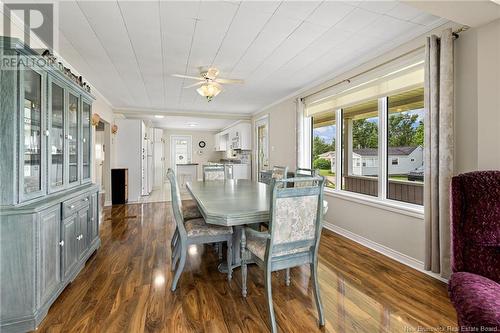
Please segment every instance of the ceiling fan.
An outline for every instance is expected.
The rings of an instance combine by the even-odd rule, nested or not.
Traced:
[[[200,76],[192,76],[180,74],[174,74],[171,76],[180,78],[196,80],[200,82],[198,82],[184,87],[185,88],[190,88],[199,86],[196,90],[200,95],[206,98],[209,102],[223,90],[222,84],[243,84],[245,80],[237,79],[233,79],[221,78],[217,77],[219,73],[219,69],[213,67],[206,69],[200,68]]]

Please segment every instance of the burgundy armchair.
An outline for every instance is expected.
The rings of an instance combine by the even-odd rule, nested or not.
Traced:
[[[451,189],[451,218],[452,254],[451,258],[452,272],[449,282],[449,290],[450,298],[457,312],[458,324],[461,332],[482,331],[485,327],[500,332],[500,171],[478,171],[463,174],[453,177]]]

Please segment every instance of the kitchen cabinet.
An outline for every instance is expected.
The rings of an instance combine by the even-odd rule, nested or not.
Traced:
[[[228,149],[241,150],[252,150],[252,142],[251,123],[242,122],[238,123],[215,135],[215,145],[216,151],[227,151]]]

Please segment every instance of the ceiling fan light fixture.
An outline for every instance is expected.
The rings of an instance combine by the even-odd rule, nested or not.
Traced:
[[[204,84],[195,90],[201,95],[201,96],[206,97],[209,102],[216,96],[221,92],[221,88],[216,85],[212,83],[206,83]]]

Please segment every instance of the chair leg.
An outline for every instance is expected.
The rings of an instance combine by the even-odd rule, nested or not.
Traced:
[[[243,229],[241,240],[240,242],[241,252],[241,277],[242,281],[241,284],[242,292],[242,296],[245,297],[247,296],[247,276],[246,247],[246,239],[245,234]]]
[[[276,333],[277,333],[277,329],[275,316],[273,308],[272,292],[271,275],[271,269],[266,264],[265,275],[265,284],[266,292],[268,307],[268,313],[270,318],[271,324],[271,332]]]
[[[317,260],[313,260],[313,264],[312,262],[310,266],[314,285],[314,292],[317,310],[318,310],[319,320],[319,325],[324,327],[325,323],[325,322],[323,310],[322,303],[320,295],[320,291],[317,272],[318,261]]]
[[[178,260],[179,260],[180,248],[181,247],[179,243],[178,242],[172,251],[172,254],[171,269],[173,272],[175,269],[175,267]]]
[[[290,286],[290,268],[287,268],[286,271],[285,278],[285,282],[286,286]]]
[[[177,226],[172,237],[171,242],[171,249],[173,250],[177,243],[178,241],[178,235],[179,237]],[[172,258],[173,256],[173,251],[172,252]]]
[[[218,242],[220,243],[217,243],[217,248],[218,256],[219,260],[222,260],[223,259],[222,246],[222,242]]]
[[[228,276],[228,280],[229,282],[232,278],[232,238],[229,238],[227,242],[227,262]]]
[[[179,280],[180,276],[183,271],[185,265],[187,253],[187,249],[180,244],[179,243],[180,251],[180,261],[179,263],[172,282],[171,290],[174,291],[176,290],[177,284]]]

